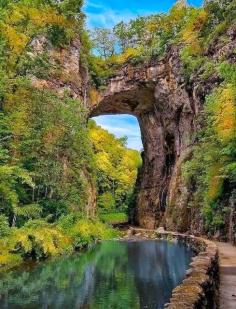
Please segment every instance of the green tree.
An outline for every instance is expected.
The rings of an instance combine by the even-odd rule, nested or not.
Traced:
[[[91,35],[94,48],[105,60],[115,54],[115,44],[116,42],[113,34],[111,30],[103,28],[95,28],[92,32],[91,30]]]
[[[95,154],[95,159],[97,170],[96,174],[98,197],[98,207],[106,211],[114,209],[119,210],[125,209],[129,206],[130,194],[132,194],[136,180],[137,174],[137,170],[141,164],[141,158],[139,152],[137,151],[126,148],[126,138],[117,138],[107,131],[96,125],[92,119],[89,124],[89,133],[93,146]]]

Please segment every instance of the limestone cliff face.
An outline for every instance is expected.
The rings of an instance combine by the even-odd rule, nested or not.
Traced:
[[[130,65],[124,66],[117,76],[110,81],[106,90],[101,96],[100,100],[92,109],[92,115],[96,115],[114,113],[127,113],[136,116],[140,125],[144,149],[143,156],[143,165],[138,177],[137,186],[137,191],[135,221],[140,225],[147,228],[154,228],[167,222],[170,227],[173,223],[166,218],[168,200],[172,193],[173,189],[173,185],[177,183],[173,178],[177,171],[178,162],[191,145],[192,141],[191,137],[193,132],[197,131],[197,126],[195,122],[196,115],[201,109],[201,103],[197,96],[194,98],[185,87],[184,80],[181,75],[182,70],[181,63],[179,59],[179,51],[177,47],[173,47],[162,61],[154,61],[148,64],[134,67]]]
[[[87,109],[88,72],[81,59],[81,42],[79,38],[76,38],[67,48],[53,48],[44,36],[41,35],[34,38],[31,44],[32,53],[29,53],[29,57],[34,57],[46,52],[49,57],[50,67],[49,78],[45,79],[40,79],[34,76],[31,76],[32,83],[36,88],[43,89],[49,89],[55,91],[59,96],[64,94],[65,90],[72,98],[76,99]],[[96,192],[94,183],[91,176],[85,168],[82,172],[82,176],[85,181],[87,188],[87,202],[86,211],[88,215],[93,215],[96,208]],[[67,169],[66,160],[65,161],[65,169]]]
[[[126,113],[136,116],[140,125],[144,149],[143,156],[143,165],[138,177],[135,218],[136,223],[143,227],[152,228],[164,225],[169,229],[184,232],[189,231],[200,234],[203,230],[203,223],[199,209],[188,208],[192,193],[192,189],[183,180],[181,169],[183,163],[190,158],[195,134],[199,129],[197,118],[202,111],[205,97],[215,87],[220,83],[218,76],[213,75],[204,81],[197,75],[192,77],[188,83],[185,82],[182,65],[179,54],[179,47],[173,46],[162,61],[154,61],[134,66],[130,64],[125,65],[112,79],[108,81],[106,90],[102,92],[96,101],[91,103],[91,116],[106,114],[113,114]],[[235,61],[232,50],[236,47],[235,36],[236,30],[230,29],[227,34],[229,38],[229,44],[223,46],[221,42],[217,42],[208,49],[210,57],[215,58],[224,56],[228,60]]]
[[[33,84],[38,88],[46,88],[51,89],[56,91],[59,95],[64,93],[64,91],[68,91],[70,96],[76,99],[80,100],[86,104],[87,99],[87,95],[88,73],[81,60],[81,43],[79,38],[75,39],[68,47],[64,48],[53,48],[53,47],[44,36],[41,35],[34,38],[30,45],[33,52],[28,55],[31,57],[35,57],[35,56],[46,52],[48,54],[51,68],[49,78],[46,80],[37,78],[34,76],[31,77]]]

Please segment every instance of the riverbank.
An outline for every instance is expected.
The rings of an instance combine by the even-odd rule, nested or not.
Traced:
[[[103,240],[111,239],[118,236],[118,232],[110,226],[101,222],[96,219],[86,219],[72,214],[70,215],[62,216],[56,223],[49,223],[43,220],[30,220],[23,226],[19,228],[14,227],[8,228],[7,233],[0,240],[0,272],[4,272],[19,266],[24,262],[33,261],[45,260],[55,256],[68,255],[98,241]]]

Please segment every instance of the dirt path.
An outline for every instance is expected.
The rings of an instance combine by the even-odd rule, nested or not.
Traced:
[[[231,245],[232,244],[224,243],[217,243],[219,249],[220,261],[220,278],[221,282],[220,291],[220,309],[236,309],[236,247]]]

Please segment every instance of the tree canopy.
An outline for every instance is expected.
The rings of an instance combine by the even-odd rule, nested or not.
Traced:
[[[126,138],[116,138],[116,137],[100,127],[92,120],[90,120],[89,127],[89,135],[92,142],[95,155],[96,173],[97,177],[96,178],[98,197],[98,204],[99,210],[105,212],[123,210],[127,210],[128,207],[132,200],[134,186],[136,181],[138,168],[142,165],[141,157],[138,151],[126,148]]]

